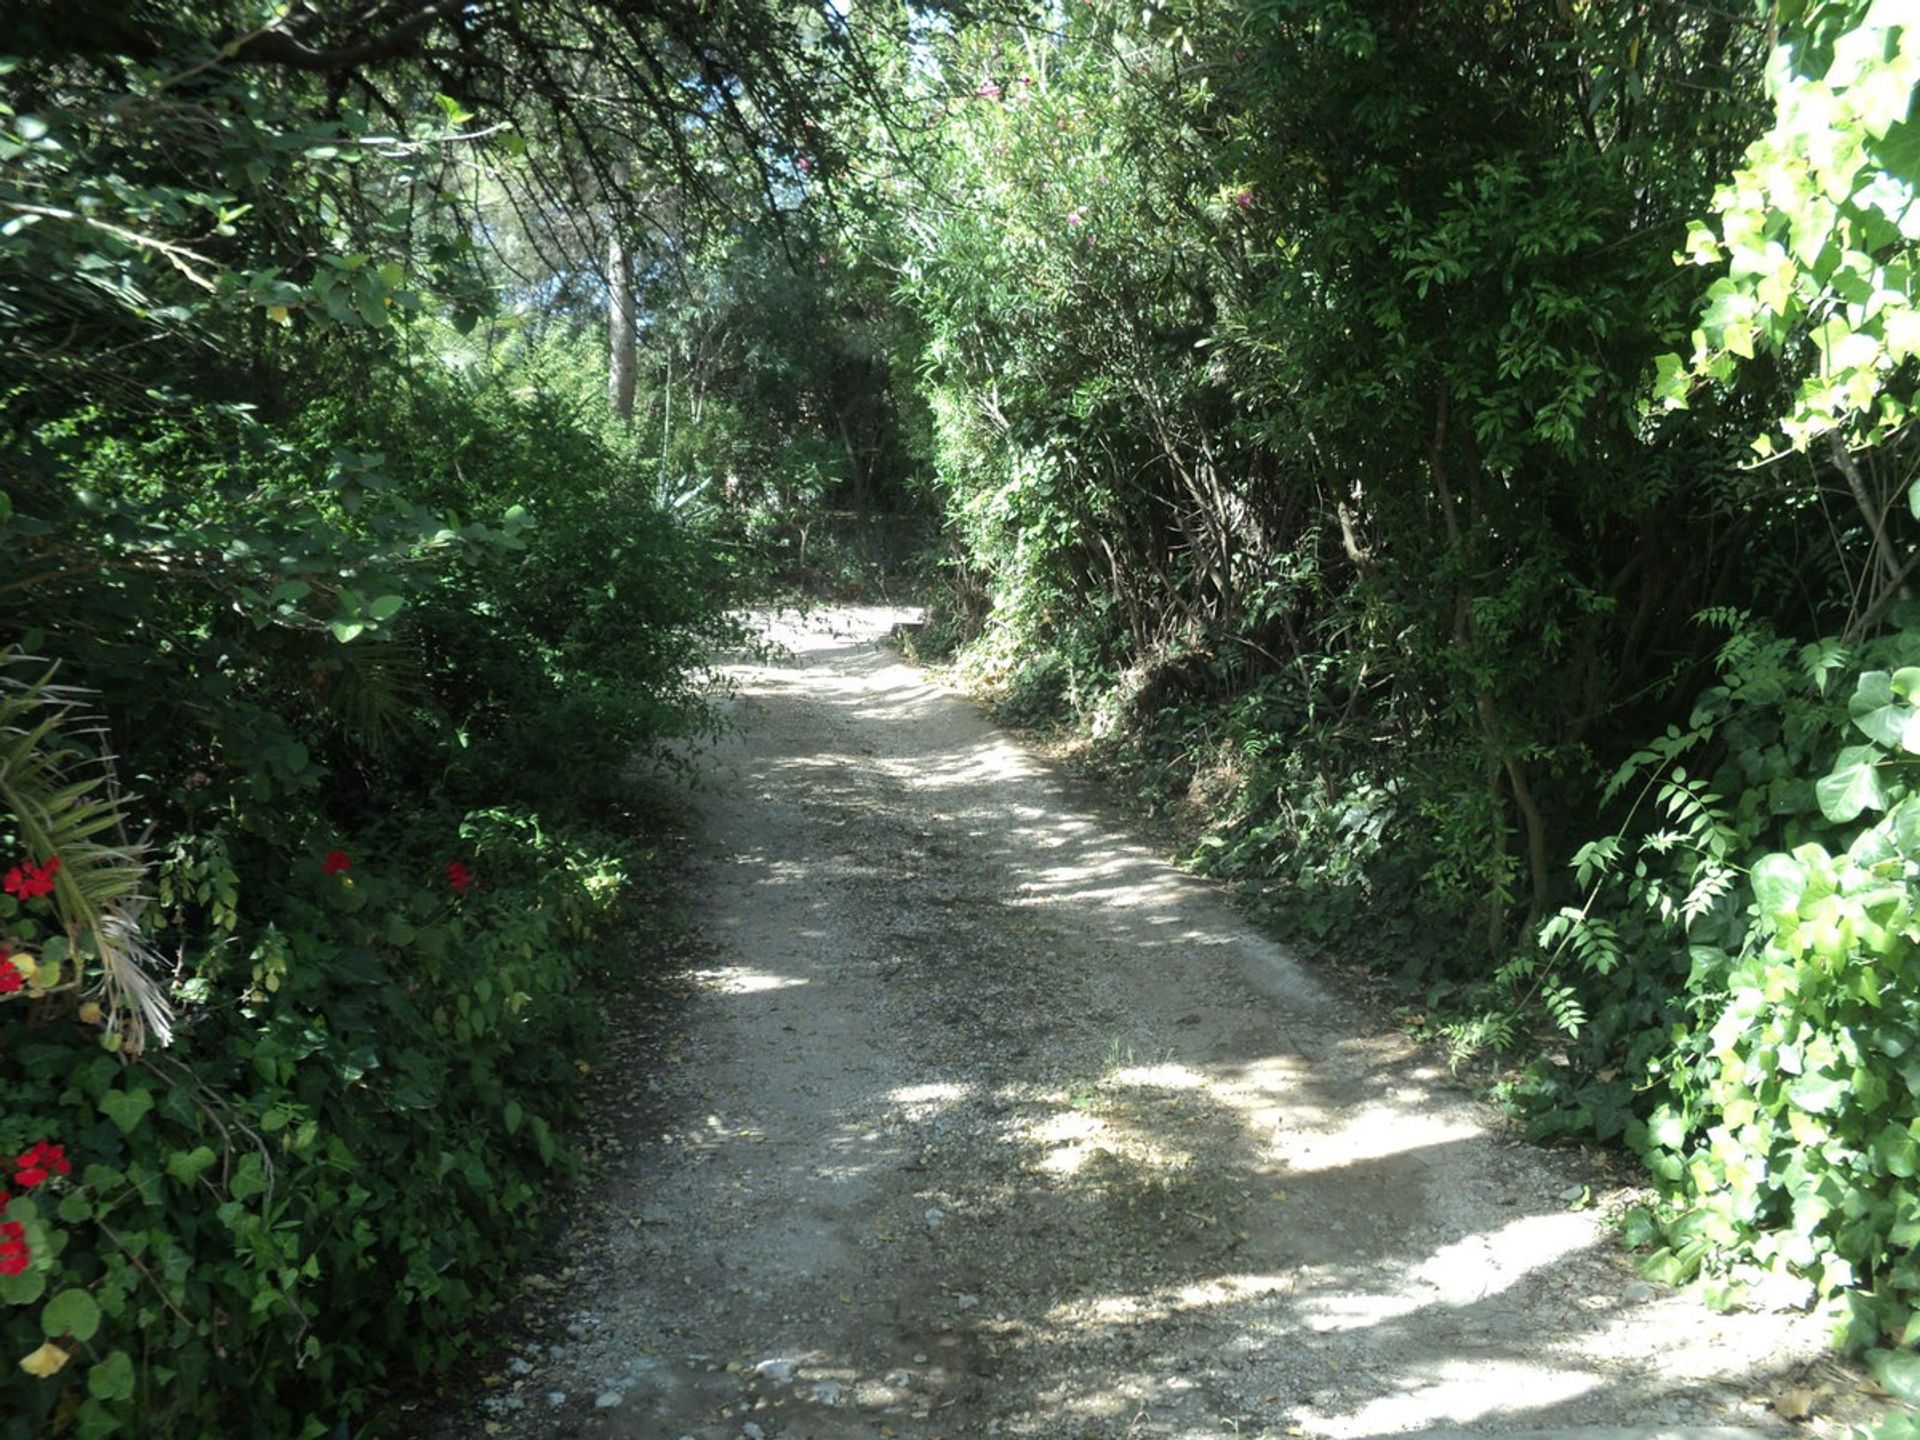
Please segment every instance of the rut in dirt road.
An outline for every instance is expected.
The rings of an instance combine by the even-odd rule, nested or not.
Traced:
[[[660,1080],[663,1114],[570,1234],[563,1337],[523,1340],[495,1385],[433,1434],[827,1440],[879,1437],[1367,1436],[1449,1427],[1487,1432],[1573,1426],[1780,1426],[1759,1401],[1825,1365],[1812,1322],[1782,1315],[1717,1316],[1637,1282],[1593,1210],[1568,1207],[1585,1182],[1574,1160],[1501,1141],[1423,1055],[1399,1037],[1377,1035],[1202,885],[1157,860],[977,714],[883,648],[889,613],[842,611],[776,628],[790,661],[737,667],[736,735],[706,762],[701,920],[714,952],[675,1062]]]

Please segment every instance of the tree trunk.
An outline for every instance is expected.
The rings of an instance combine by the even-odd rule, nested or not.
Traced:
[[[1490,692],[1480,691],[1473,698],[1490,767],[1490,790],[1498,805],[1499,777],[1503,772],[1525,832],[1532,892],[1525,927],[1529,932],[1546,910],[1550,892],[1551,872],[1544,820],[1533,797],[1522,761],[1507,753],[1497,701]],[[1437,402],[1435,424],[1429,447],[1429,469],[1452,551],[1464,556],[1464,535],[1444,463],[1451,396],[1443,383]],[[1464,652],[1474,636],[1471,598],[1464,589],[1455,590],[1452,644]],[[1488,936],[1498,950],[1507,930],[1506,904],[1497,891],[1489,899]],[[1470,496],[1478,497],[1473,474],[1469,474]],[[1473,506],[1475,519],[1482,509],[1476,500]]]
[[[607,281],[609,289],[609,354],[608,399],[613,414],[624,423],[631,424],[635,405],[637,370],[637,340],[636,307],[630,255],[621,232],[619,219],[615,216],[610,234],[607,256]]]

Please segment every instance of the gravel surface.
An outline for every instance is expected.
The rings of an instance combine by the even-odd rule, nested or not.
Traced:
[[[636,1064],[618,1164],[570,1222],[563,1265],[537,1276],[468,1394],[415,1414],[422,1437],[810,1440],[1383,1435],[1437,1429],[1483,1434],[1591,1427],[1708,1435],[1712,1426],[1789,1433],[1782,1413],[1859,1414],[1860,1398],[1807,1316],[1715,1313],[1637,1280],[1591,1200],[1599,1181],[1573,1156],[1514,1144],[1409,1040],[1383,1033],[1239,918],[1217,893],[1134,843],[1103,808],[883,645],[897,612],[845,609],[769,623],[783,660],[734,666],[736,736],[705,759],[695,903],[704,944],[673,1052]]]

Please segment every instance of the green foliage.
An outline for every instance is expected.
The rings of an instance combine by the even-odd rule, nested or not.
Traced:
[[[671,265],[659,265],[643,279],[649,331],[639,359],[636,405],[627,443],[673,506],[699,512],[747,584],[857,593],[903,570],[931,536],[934,510],[925,493],[923,410],[906,377],[904,316],[890,304],[885,256],[858,255],[830,230],[826,196],[802,194],[792,215],[714,234],[681,234]]]
[[[1300,1],[1226,8],[1070,6],[1060,36],[982,25],[937,42],[917,73],[941,119],[936,141],[906,157],[930,182],[883,235],[922,335],[921,365],[960,594],[984,594],[966,666],[1028,719],[1078,715],[1153,805],[1200,817],[1195,863],[1241,884],[1292,932],[1383,957],[1455,1011],[1456,1050],[1554,1048],[1525,1087],[1541,1131],[1633,1140],[1673,1192],[1660,1268],[1718,1267],[1724,1300],[1746,1266],[1851,1310],[1855,1335],[1900,1334],[1911,1299],[1899,1187],[1911,1114],[1895,1046],[1913,876],[1901,836],[1912,720],[1911,446],[1914,34],[1900,6],[1851,0],[1779,6],[1777,30],[1724,6],[1564,7],[1549,15],[1454,5],[1410,25],[1391,7]],[[1753,436],[1783,431],[1797,444],[1860,420],[1855,446],[1752,468]]]
[[[1782,700],[1781,741],[1808,747],[1826,773],[1809,789],[1793,772],[1751,787],[1736,808],[1750,814],[1765,800],[1775,825],[1743,835],[1751,920],[1743,943],[1720,949],[1691,985],[1687,1042],[1696,1042],[1698,1060],[1670,1075],[1666,1098],[1637,1131],[1653,1165],[1674,1187],[1665,1248],[1653,1252],[1650,1267],[1680,1277],[1706,1262],[1746,1285],[1767,1274],[1804,1277],[1831,1309],[1844,1339],[1859,1345],[1885,1334],[1907,1344],[1920,1278],[1904,1258],[1918,1222],[1911,1190],[1920,1124],[1920,1077],[1907,1062],[1920,1043],[1920,1019],[1911,1006],[1920,923],[1912,912],[1920,866],[1920,815],[1907,783],[1905,732],[1920,684],[1920,636],[1906,632],[1868,648],[1861,661],[1895,666],[1860,670],[1829,696],[1824,713]],[[1769,838],[1791,847],[1758,853]]]
[[[1359,905],[1396,912],[1372,928],[1385,947],[1442,930],[1499,963],[1558,899],[1552,863],[1565,838],[1549,790],[1579,794],[1637,706],[1668,677],[1674,636],[1647,618],[1759,597],[1732,560],[1730,516],[1764,556],[1788,541],[1736,467],[1745,424],[1648,425],[1639,401],[1655,355],[1685,333],[1705,278],[1669,263],[1686,215],[1762,117],[1751,88],[1763,51],[1750,29],[1689,6],[1657,17],[1570,15],[1537,26],[1466,6],[1412,32],[1364,8],[1299,2],[1262,12],[1153,6],[1138,20],[1098,6],[1073,9],[1065,42],[982,26],[947,47],[937,85],[946,98],[938,144],[909,158],[932,173],[931,196],[886,241],[903,256],[902,298],[919,319],[939,478],[969,576],[994,597],[975,669],[997,681],[1049,652],[1088,658],[1069,688],[1083,714],[1154,726],[1156,675],[1203,667],[1198,700],[1271,712],[1264,731],[1233,721],[1180,732],[1217,749],[1188,768],[1234,770],[1248,787],[1209,863],[1309,905],[1329,934]]]
[[[542,1233],[552,1183],[577,1165],[565,1137],[598,986],[625,957],[624,895],[652,858],[626,809],[630,768],[712,728],[702,662],[723,621],[727,578],[698,512],[676,507],[635,437],[605,415],[593,340],[495,311],[451,157],[483,154],[462,107],[391,71],[334,89],[219,40],[220,7],[172,6],[74,49],[36,45],[8,73],[0,193],[0,637],[0,873],[0,1094],[0,1436],[317,1436],[366,1413],[389,1374],[444,1365]]]
[[[431,1367],[453,1354],[452,1327],[482,1312],[513,1259],[538,1239],[545,1181],[571,1164],[561,1142],[577,1057],[592,1037],[588,986],[617,953],[626,843],[581,828],[589,810],[609,817],[635,746],[706,724],[690,671],[713,613],[713,579],[686,532],[664,519],[598,415],[532,358],[480,385],[449,372],[417,374],[400,403],[335,418],[323,405],[287,423],[309,443],[282,448],[250,420],[213,413],[133,428],[89,414],[39,427],[24,453],[71,488],[37,491],[0,534],[15,572],[84,567],[84,578],[30,595],[43,648],[89,682],[124,771],[147,777],[153,798],[112,808],[10,762],[9,777],[79,807],[68,820],[9,791],[6,856],[64,858],[61,874],[98,906],[139,894],[138,948],[180,958],[168,988],[178,1032],[130,1068],[99,1048],[139,1012],[81,999],[105,957],[63,887],[47,900],[0,899],[0,934],[36,963],[31,985],[0,1006],[8,1112],[0,1118],[0,1153],[50,1139],[66,1145],[75,1174],[12,1202],[34,1263],[0,1287],[9,1433],[305,1433],[318,1416],[356,1413],[389,1366]],[[39,1379],[14,1367],[43,1323],[41,1294],[88,1294],[105,1317],[62,1372]],[[85,834],[124,817],[166,837],[152,851],[109,850],[131,881],[101,893]],[[70,707],[46,725],[7,732],[53,756],[92,753]],[[117,620],[117,641],[68,646]],[[10,690],[29,717],[46,687]],[[337,848],[352,866],[329,876],[320,862]]]
[[[1646,1269],[1672,1282],[1709,1270],[1722,1304],[1753,1294],[1822,1303],[1845,1342],[1910,1341],[1916,1277],[1907,1263],[1920,1075],[1909,1075],[1906,1058],[1920,1043],[1909,997],[1920,927],[1911,910],[1920,868],[1920,825],[1907,778],[1920,634],[1909,628],[1853,649],[1832,641],[1796,646],[1736,616],[1737,629],[1720,650],[1721,682],[1702,693],[1690,721],[1623,762],[1607,792],[1631,798],[1620,830],[1579,850],[1574,863],[1587,900],[1543,925],[1539,949],[1509,964],[1502,980],[1568,995],[1583,1013],[1556,1012],[1572,1057],[1565,1069],[1537,1061],[1528,1093],[1541,1131],[1625,1135],[1665,1187]]]
[[[32,1265],[0,1282],[0,1345],[7,1356],[5,1434],[319,1434],[372,1399],[369,1384],[394,1365],[431,1368],[457,1352],[454,1326],[486,1311],[514,1263],[539,1241],[548,1183],[575,1163],[557,1137],[573,1111],[574,1060],[590,1041],[592,967],[610,959],[624,877],[614,851],[546,836],[530,817],[476,815],[430,850],[424,832],[357,847],[351,870],[327,876],[315,852],[248,907],[239,933],[200,957],[179,989],[183,1021],[175,1044],[128,1067],[100,1050],[95,1029],[70,1012],[8,1035],[7,1113],[0,1119],[0,1149],[10,1156],[49,1136],[64,1145],[72,1173],[15,1196],[5,1215],[25,1227]],[[58,1374],[34,1379],[13,1365],[45,1337],[54,1337],[72,1358]],[[467,855],[483,889],[454,893],[442,872],[445,853]]]
[[[1767,351],[1781,356],[1802,379],[1780,426],[1794,446],[1860,418],[1869,438],[1883,437],[1906,422],[1913,408],[1911,361],[1920,351],[1915,262],[1920,256],[1920,121],[1912,107],[1920,77],[1920,29],[1901,5],[1870,0],[1802,0],[1782,8],[1782,31],[1766,72],[1775,119],[1714,198],[1715,223],[1694,226],[1687,250],[1696,263],[1727,266],[1710,291],[1688,364],[1670,355],[1662,360],[1660,391],[1669,404],[1683,405],[1692,379],[1731,380],[1736,363]],[[1772,437],[1761,435],[1758,448],[1770,454]]]

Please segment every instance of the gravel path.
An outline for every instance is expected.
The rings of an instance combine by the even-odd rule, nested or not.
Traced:
[[[1719,1315],[1637,1281],[1590,1206],[1577,1159],[1507,1142],[1414,1045],[1376,1032],[1202,885],[1146,852],[1075,788],[880,644],[896,613],[846,609],[774,627],[787,661],[735,667],[737,736],[706,760],[698,904],[707,950],[681,1044],[631,1125],[628,1157],[572,1226],[569,1270],[531,1280],[558,1332],[523,1334],[475,1396],[425,1427],[428,1435],[819,1440],[1383,1435],[1444,1428],[1490,1434],[1582,1426],[1788,1429],[1764,1403],[1810,1382],[1822,1405],[1846,1407],[1812,1322],[1793,1315]]]

